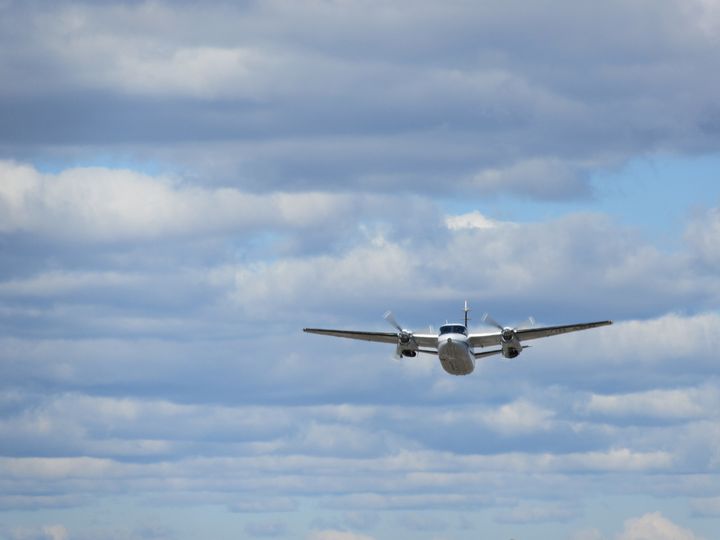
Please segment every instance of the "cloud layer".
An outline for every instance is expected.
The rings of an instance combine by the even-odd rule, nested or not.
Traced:
[[[453,2],[442,7],[426,2],[266,2],[183,4],[182,8],[163,2],[4,4],[2,80],[6,81],[0,106],[4,119],[0,137],[12,153],[47,157],[49,148],[73,144],[79,156],[97,156],[97,145],[110,145],[137,158],[182,164],[202,177],[241,183],[252,189],[408,190],[431,194],[439,181],[458,192],[507,192],[544,199],[563,199],[588,195],[588,175],[599,168],[611,168],[638,154],[660,151],[712,151],[716,144],[718,113],[713,84],[718,31],[712,20],[713,2],[613,2],[581,8],[569,2],[548,2],[531,8],[513,1],[502,6]]]
[[[285,517],[311,504],[320,512],[401,512],[398,525],[406,529],[451,530],[444,512],[484,512],[496,527],[578,522],[584,514],[578,491],[625,497],[638,493],[660,497],[693,497],[693,511],[711,516],[719,492],[712,486],[720,464],[717,407],[720,394],[713,360],[718,314],[705,310],[715,283],[694,240],[667,255],[599,215],[577,214],[552,222],[524,224],[490,220],[478,212],[449,216],[424,225],[434,240],[398,236],[394,223],[380,212],[356,212],[353,234],[333,251],[318,254],[268,249],[263,257],[240,262],[217,250],[200,262],[183,262],[185,249],[204,242],[261,234],[268,226],[220,207],[212,220],[202,220],[213,196],[233,207],[244,195],[228,188],[189,188],[165,178],[108,168],[73,169],[48,176],[27,165],[6,163],[4,236],[10,243],[25,238],[91,247],[94,254],[84,261],[72,252],[50,266],[40,251],[23,252],[22,274],[8,276],[0,285],[6,322],[0,342],[3,364],[0,478],[4,511],[85,507],[92,501],[136,492],[145,505],[214,505],[241,516],[278,515],[277,519],[246,521],[244,531],[252,537],[282,537],[298,533]],[[434,357],[394,364],[383,348],[298,335],[299,328],[309,317],[326,324],[381,326],[369,313],[388,302],[421,308],[429,314],[458,312],[446,299],[481,296],[498,317],[530,303],[544,308],[541,321],[616,314],[657,313],[652,318],[618,321],[610,328],[540,342],[514,362],[484,361],[473,378],[454,379],[444,376]],[[619,538],[634,538],[648,529],[695,534],[653,513],[629,523]],[[317,226],[284,222],[279,213],[274,234],[288,242]],[[309,534],[321,537],[365,537],[338,520]],[[156,225],[148,231],[131,197],[166,211],[148,214]],[[128,265],[138,256],[129,240],[169,256]],[[293,215],[301,215],[304,196],[289,194]],[[677,304],[695,306],[696,314],[665,313]],[[412,514],[426,509],[441,514],[418,521]],[[71,186],[100,196],[68,196]],[[319,223],[332,219],[315,210],[309,213]],[[428,320],[409,314],[413,325]]]
[[[720,202],[685,169],[676,180],[677,223],[648,196],[626,202],[616,214],[598,210],[605,198],[664,181],[627,163],[662,167],[667,155],[681,163],[718,153],[718,3],[709,1],[492,3],[360,0],[231,2],[20,2],[0,1],[0,422],[0,536],[11,540],[245,538],[360,540],[487,537],[590,540],[711,540],[720,511],[720,381],[717,371]],[[465,299],[471,301],[471,327],[480,328],[483,311],[509,325],[533,316],[540,325],[613,319],[613,326],[536,342],[516,360],[484,359],[471,377],[448,377],[433,356],[393,361],[391,347],[301,334],[304,326],[389,330],[380,314],[392,308],[403,325],[420,331],[461,317]],[[668,238],[647,233],[648,224],[667,222]]]

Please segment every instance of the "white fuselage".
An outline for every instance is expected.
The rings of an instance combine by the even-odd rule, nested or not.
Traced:
[[[460,333],[441,333],[438,337],[438,343],[437,347],[439,359],[444,370],[449,373],[455,375],[465,375],[469,374],[474,370],[475,364],[475,357],[473,351],[468,342],[467,336]]]

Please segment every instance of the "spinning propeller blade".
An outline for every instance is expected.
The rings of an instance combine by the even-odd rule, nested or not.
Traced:
[[[520,330],[533,328],[535,326],[536,322],[534,318],[535,317],[529,316],[522,324],[518,325],[517,329]]]
[[[414,340],[412,331],[404,330],[397,321],[391,311],[387,311],[384,315],[385,320],[391,325],[398,330],[398,343],[396,351],[396,356],[400,359],[403,355],[403,350],[409,347],[412,340]],[[417,344],[415,344],[414,348],[417,348]]]
[[[403,333],[404,331],[395,318],[392,312],[391,311],[387,311],[384,315],[384,319],[390,324],[394,327],[400,332]]]
[[[482,318],[482,322],[486,323],[492,326],[494,326],[501,330],[501,331],[505,329],[506,328],[501,325],[488,314],[490,313],[485,313]]]

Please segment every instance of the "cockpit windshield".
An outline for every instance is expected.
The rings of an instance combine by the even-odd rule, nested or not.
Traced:
[[[449,324],[451,325],[445,325],[441,326],[439,330],[441,335],[446,334],[458,334],[467,335],[467,329],[462,325]]]

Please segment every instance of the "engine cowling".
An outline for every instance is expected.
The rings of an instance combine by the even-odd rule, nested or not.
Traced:
[[[396,349],[396,355],[398,358],[405,357],[416,357],[416,351],[418,347],[411,333],[402,331],[398,336],[398,341]]]
[[[384,317],[392,326],[398,330],[397,336],[398,340],[396,348],[396,358],[409,357],[414,357],[417,355],[418,345],[411,332],[402,328],[394,317],[391,311],[385,313]]]
[[[518,344],[510,342],[512,343],[502,343],[502,354],[504,358],[511,359],[516,358],[522,351],[522,347]]]

